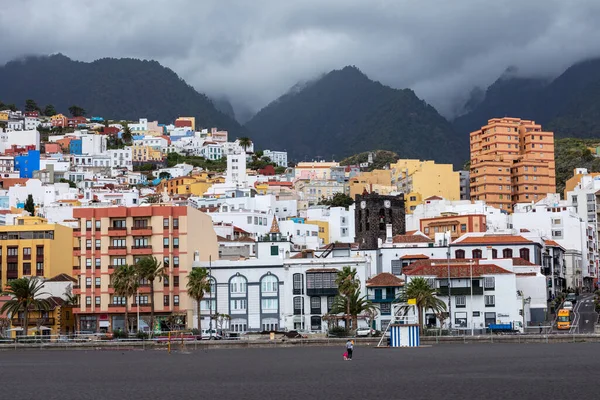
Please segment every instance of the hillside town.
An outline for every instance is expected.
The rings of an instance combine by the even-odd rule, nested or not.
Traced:
[[[552,325],[568,293],[594,293],[599,282],[600,174],[577,167],[562,193],[557,193],[553,134],[534,121],[510,117],[494,118],[469,136],[470,159],[463,170],[431,160],[399,159],[379,169],[373,168],[375,153],[369,153],[366,161],[352,166],[333,160],[303,161],[289,160],[284,149],[258,149],[249,137],[233,137],[218,127],[198,127],[194,117],[181,116],[173,121],[114,121],[98,116],[86,118],[80,110],[45,117],[38,111],[0,110],[0,246],[2,288],[15,289],[17,280],[35,281],[46,295],[46,305],[1,315],[0,336],[7,338],[31,335],[70,336],[82,333],[116,337],[123,334],[159,335],[164,332],[191,330],[214,337],[265,332],[297,332],[315,334],[366,329],[369,335],[385,331],[393,318],[393,306],[418,282],[425,282],[443,306],[418,310],[421,328],[483,333],[491,326],[506,324],[523,330]],[[14,298],[5,292],[0,304]],[[347,278],[355,284],[348,292]]]

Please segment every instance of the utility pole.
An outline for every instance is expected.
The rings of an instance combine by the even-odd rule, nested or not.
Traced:
[[[212,285],[213,280],[212,273],[212,255],[209,255],[209,281],[210,287],[209,308],[209,339],[212,339],[212,298],[213,300]],[[202,335],[202,332],[200,332],[200,335]]]
[[[447,333],[451,334],[452,324],[452,319],[451,298],[451,283],[450,262],[450,245],[448,237],[446,240],[447,242],[447,262],[448,284],[448,300],[449,332]]]
[[[471,259],[469,263],[470,265],[470,294],[471,314],[471,335],[474,336],[474,331],[473,310],[473,264],[473,260]]]

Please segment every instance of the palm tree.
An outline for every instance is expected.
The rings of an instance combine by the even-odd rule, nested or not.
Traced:
[[[357,329],[358,325],[358,315],[367,314],[374,316],[376,312],[375,306],[364,296],[360,296],[360,291],[357,287],[348,297],[339,295],[335,298],[332,305],[331,312],[333,314],[347,313],[352,320],[352,325],[353,329]]]
[[[344,266],[342,270],[338,271],[336,279],[336,283],[338,288],[339,295],[346,298],[350,298],[360,286],[360,282],[357,277],[357,270],[349,266]],[[348,301],[344,303],[346,304],[345,317],[344,315],[346,329],[348,330],[350,326],[350,302]]]
[[[242,138],[238,138],[238,143],[244,150],[245,153],[247,149],[247,148],[251,146],[252,144],[252,142],[250,138],[246,137],[240,137]]]
[[[151,305],[150,327],[151,333],[154,328],[154,314],[155,310],[154,295],[154,281],[157,280],[160,282],[167,276],[165,269],[161,262],[158,261],[156,257],[147,256],[138,261],[137,265],[138,273],[140,279],[145,279],[149,282],[150,288]]]
[[[426,279],[421,277],[418,277],[411,280],[405,287],[404,293],[395,300],[405,302],[409,299],[415,299],[418,315],[419,326],[421,331],[423,330],[423,315],[425,310],[432,310],[436,313],[441,313],[446,311],[446,303],[436,296],[437,291],[429,285]],[[405,313],[409,310],[410,306],[406,305],[401,308]]]
[[[124,143],[129,145],[130,144],[132,143],[133,137],[132,133],[129,127],[126,125],[123,129],[122,133],[121,138]]]
[[[43,310],[48,310],[50,306],[49,302],[45,299],[40,299],[39,296],[50,296],[50,294],[45,292],[40,292],[43,288],[43,282],[37,278],[18,278],[7,283],[7,287],[1,294],[13,297],[4,303],[0,309],[0,314],[9,313],[13,316],[18,316],[19,312],[23,311],[23,319],[22,326],[24,331],[24,335],[27,336],[30,309]]]
[[[125,334],[128,334],[129,330],[128,311],[128,299],[135,294],[139,286],[139,280],[138,271],[136,267],[132,265],[120,265],[111,275],[111,279],[115,294],[125,298]]]
[[[201,326],[201,302],[203,299],[205,294],[211,292],[211,279],[206,268],[202,267],[203,268],[193,268],[188,276],[187,291],[189,296],[197,301],[197,323],[200,334],[202,333]]]

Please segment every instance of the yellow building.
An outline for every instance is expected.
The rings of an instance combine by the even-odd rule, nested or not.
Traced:
[[[0,121],[8,121],[9,117],[9,113],[7,112],[0,112]]]
[[[187,121],[191,122],[191,127],[192,131],[195,131],[195,117],[180,117],[176,119],[175,124],[177,127],[177,121]]]
[[[402,159],[389,166],[392,172],[392,178],[396,185],[399,191],[405,193],[406,205],[406,209],[407,213],[411,213],[416,205],[420,204],[422,200],[433,196],[437,196],[449,200],[460,200],[460,177],[459,172],[454,172],[452,164],[436,164],[435,161],[424,161],[412,159]]]
[[[132,147],[132,161],[135,162],[162,161],[163,156],[160,150],[153,149],[152,147],[145,145],[138,145],[134,144]]]
[[[377,193],[381,195],[387,195],[397,190],[397,188],[392,185],[392,171],[388,170],[375,170],[368,172],[364,172],[349,180],[349,195],[354,199],[356,195],[361,195],[364,191]]]
[[[220,176],[214,176],[206,172],[200,172],[202,173],[191,176],[179,177],[161,181],[161,183],[157,185],[156,193],[161,193],[166,189],[167,193],[172,195],[176,194],[202,196],[214,183],[224,183],[224,178]]]
[[[564,195],[564,199],[567,199],[567,193],[574,190],[580,183],[583,176],[590,176],[593,178],[600,176],[600,172],[588,172],[588,170],[584,168],[575,168],[574,171],[573,177],[569,178],[565,183]]]
[[[40,335],[67,335],[75,333],[75,317],[73,313],[73,305],[67,304],[61,297],[48,297],[49,308],[46,310],[30,310],[28,316],[28,323],[27,336],[36,335],[38,331]],[[12,333],[13,337],[25,335],[23,326],[24,320],[23,311],[18,314],[11,317]]]
[[[308,220],[307,218],[306,223],[309,224],[318,225],[318,236],[322,243],[327,244],[331,243],[330,235],[329,230],[329,223],[326,221],[312,220]]]
[[[1,278],[1,288],[5,286],[7,281],[27,276],[52,277],[61,274],[71,275],[73,267],[73,230],[66,226],[58,224],[48,224],[46,219],[39,217],[32,217],[26,216],[17,218],[14,225],[8,225],[0,226],[0,236],[1,242],[0,246],[1,262],[0,266]]]
[[[257,192],[257,194],[262,195],[268,194],[269,186],[268,184],[263,182],[264,183],[259,183],[255,184],[255,188]]]

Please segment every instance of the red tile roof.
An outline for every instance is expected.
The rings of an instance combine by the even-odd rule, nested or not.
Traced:
[[[560,244],[553,240],[546,240],[544,241],[546,245],[546,246],[557,247],[561,247],[559,248],[564,249],[564,247],[560,245]]]
[[[401,279],[390,273],[385,272],[377,275],[371,278],[366,281],[366,287],[400,287],[404,285],[404,281]]]
[[[517,276],[537,276],[537,273],[535,272],[528,272],[524,273],[516,273]]]
[[[410,255],[405,255],[399,258],[402,259],[428,259],[430,258],[426,255],[422,254],[414,254]]]
[[[530,240],[518,235],[486,235],[484,236],[473,236],[465,237],[464,239],[455,241],[453,244],[470,244],[475,245],[479,244],[483,245],[494,244],[522,244],[535,243]]]
[[[433,240],[425,236],[418,234],[409,235],[405,234],[407,235],[397,235],[392,238],[392,242],[395,243],[429,243],[434,242]]]
[[[513,265],[520,266],[532,266],[537,264],[534,264],[529,261],[522,258],[512,258],[513,264]]]
[[[250,234],[250,232],[248,232],[236,226],[233,227],[234,232],[236,232],[246,234]]]
[[[410,231],[406,231],[406,235],[413,235],[418,231],[416,230],[412,230]]]
[[[434,196],[436,195],[429,197],[423,200],[426,200],[424,201],[431,200],[443,200],[443,198],[438,196]]]
[[[472,271],[470,264],[450,264],[450,266],[443,264],[429,265],[422,265],[405,272],[406,275],[415,276],[434,276],[438,278],[448,278],[448,267],[450,270],[450,278],[476,277],[480,277],[483,275],[512,274],[512,272],[493,264],[476,264],[472,265]]]

